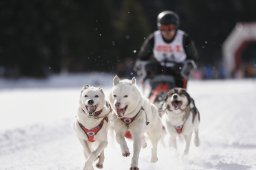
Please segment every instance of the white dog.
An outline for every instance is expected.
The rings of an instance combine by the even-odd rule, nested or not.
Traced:
[[[77,113],[77,117],[73,125],[73,127],[80,142],[81,142],[86,160],[84,167],[84,170],[93,170],[93,163],[98,157],[99,159],[96,165],[99,169],[103,167],[104,157],[104,150],[107,145],[108,121],[108,116],[111,111],[110,105],[106,101],[104,91],[100,88],[86,85],[82,88],[80,96],[79,105],[80,106]]]
[[[183,136],[185,140],[186,145],[185,146],[184,154],[187,154],[189,152],[190,144],[191,139],[193,131],[195,132],[195,138],[194,140],[195,146],[199,146],[200,143],[198,134],[199,132],[198,128],[200,120],[200,116],[198,110],[195,105],[194,101],[190,96],[185,89],[181,88],[174,88],[167,93],[167,96],[164,102],[163,107],[162,109],[164,113],[163,118],[163,123],[165,124],[167,131],[170,135],[171,143],[174,147],[176,149],[177,149],[176,138],[178,136]]]
[[[136,79],[128,80],[129,79],[120,80],[118,76],[115,76],[113,80],[113,87],[110,94],[110,103],[114,112],[115,112],[114,119],[114,129],[116,133],[116,139],[121,147],[122,155],[126,157],[130,155],[130,152],[125,139],[124,136],[128,131],[132,136],[133,142],[133,155],[130,170],[138,170],[138,164],[139,154],[142,146],[146,147],[144,136],[145,132],[150,140],[152,145],[151,156],[151,162],[155,162],[158,160],[157,153],[157,146],[162,134],[163,129],[162,128],[161,120],[159,116],[157,108],[146,99],[140,92],[136,84]]]

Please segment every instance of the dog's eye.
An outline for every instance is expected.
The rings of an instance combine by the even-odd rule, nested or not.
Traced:
[[[179,93],[180,96],[184,96],[186,94],[182,93]]]
[[[169,93],[168,96],[171,96],[175,93]]]
[[[118,96],[114,95],[112,96],[115,98]]]
[[[100,96],[96,95],[95,94],[95,98],[98,98]]]
[[[86,97],[88,97],[88,95],[83,96]]]
[[[181,90],[180,93],[181,94],[185,95],[186,93],[186,91],[185,90]]]
[[[124,98],[127,98],[128,96],[129,95],[124,95]]]

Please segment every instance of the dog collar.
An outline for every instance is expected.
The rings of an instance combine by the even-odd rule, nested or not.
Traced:
[[[82,129],[85,133],[88,138],[89,143],[90,142],[94,142],[95,140],[94,141],[94,136],[99,132],[102,127],[104,123],[104,121],[105,119],[108,123],[107,117],[105,118],[101,121],[99,125],[91,129],[89,129],[85,128],[79,121],[79,124]]]
[[[102,112],[103,109],[100,110],[95,112],[94,112],[93,116],[95,117],[99,116]]]
[[[94,113],[91,117],[98,118],[97,116],[98,116],[102,113],[103,109],[100,110],[95,112]],[[82,109],[85,114],[87,112],[83,109]]]

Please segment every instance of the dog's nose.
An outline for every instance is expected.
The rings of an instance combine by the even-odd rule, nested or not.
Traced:
[[[177,99],[178,97],[177,93],[176,95],[175,93],[173,96],[174,99]]]
[[[92,100],[88,100],[88,104],[91,105],[95,102]]]
[[[116,106],[117,108],[120,107],[121,103],[120,105],[120,102],[118,102],[115,104],[115,108]]]

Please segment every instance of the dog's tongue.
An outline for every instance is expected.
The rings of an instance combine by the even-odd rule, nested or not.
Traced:
[[[87,110],[90,112],[95,112],[97,107],[92,105],[88,105],[90,106],[87,106]]]
[[[182,103],[183,102],[179,101],[176,100],[172,102],[172,105],[176,108],[180,107],[182,104]]]
[[[119,116],[123,116],[125,111],[125,108],[117,108],[116,111],[117,109],[117,113]]]

